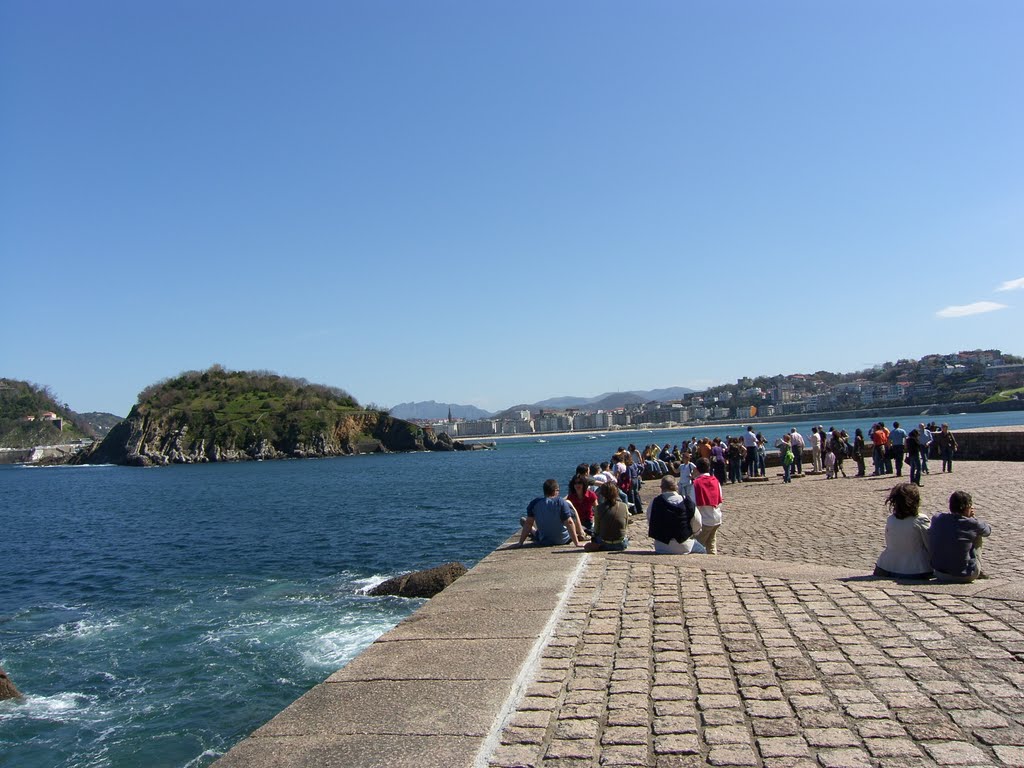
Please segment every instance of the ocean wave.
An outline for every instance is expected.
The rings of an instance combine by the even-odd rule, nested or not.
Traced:
[[[334,669],[344,665],[379,637],[397,624],[397,618],[392,621],[381,621],[329,630],[313,636],[301,644],[300,653],[303,662],[309,667]]]
[[[104,464],[82,464],[78,465],[66,464],[40,465],[32,464],[19,464],[18,467],[26,469],[53,470],[73,470],[89,468],[113,467],[118,465],[106,463]]]
[[[197,766],[202,766],[209,765],[211,761],[215,760],[226,754],[221,750],[207,749],[197,756],[183,765],[183,768],[194,768]]]
[[[356,587],[356,594],[367,594],[370,590],[398,574],[385,575],[379,574],[375,574],[371,576],[363,578],[353,579],[352,582]]]
[[[82,619],[77,621],[61,624],[50,632],[44,633],[40,637],[46,640],[73,638],[88,638],[122,627],[121,623],[114,620],[102,620]]]
[[[0,722],[18,720],[40,720],[65,721],[73,719],[88,709],[95,699],[85,694],[72,692],[63,692],[52,696],[34,695],[26,695],[22,700],[13,700],[0,705]]]

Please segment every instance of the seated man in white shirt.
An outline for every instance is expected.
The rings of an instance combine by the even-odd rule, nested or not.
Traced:
[[[654,541],[655,552],[661,554],[706,554],[706,548],[694,538],[701,530],[701,517],[691,500],[680,495],[677,490],[677,481],[674,476],[666,475],[661,478],[662,495],[654,498],[648,507],[649,534]]]

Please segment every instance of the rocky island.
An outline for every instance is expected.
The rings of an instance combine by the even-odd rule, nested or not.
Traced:
[[[74,458],[73,463],[107,463],[136,466],[336,456],[373,452],[465,449],[470,447],[405,420],[393,418],[381,409],[363,407],[344,390],[262,371],[230,371],[215,365],[206,371],[189,371],[146,388],[125,420],[113,428],[102,441]]]

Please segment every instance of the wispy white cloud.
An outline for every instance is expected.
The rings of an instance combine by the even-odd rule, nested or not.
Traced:
[[[1007,305],[995,302],[987,301],[981,301],[965,305],[957,305],[949,306],[936,312],[937,316],[943,318],[954,318],[986,313],[1002,309],[1007,308]]]
[[[1003,282],[995,291],[1009,291],[1013,290],[1024,289],[1024,277]]]

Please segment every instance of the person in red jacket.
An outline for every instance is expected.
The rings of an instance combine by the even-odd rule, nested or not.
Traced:
[[[702,457],[695,462],[699,475],[693,482],[696,505],[701,517],[701,529],[696,538],[705,548],[708,554],[717,554],[716,533],[722,522],[722,514],[721,510],[722,498],[721,486],[719,480],[710,472],[711,468],[709,460]]]

